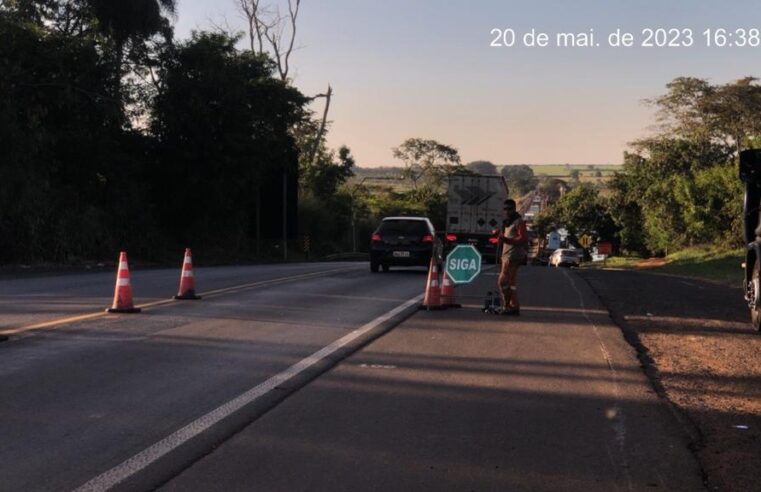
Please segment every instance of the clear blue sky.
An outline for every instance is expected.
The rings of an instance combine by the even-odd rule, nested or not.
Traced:
[[[334,88],[329,143],[333,148],[345,143],[352,149],[360,166],[396,165],[390,149],[409,137],[433,138],[458,148],[464,161],[483,159],[498,163],[619,163],[627,142],[648,134],[653,112],[641,100],[661,94],[667,81],[682,75],[704,77],[720,84],[748,75],[761,76],[761,48],[706,48],[702,32],[707,28],[761,28],[761,2],[754,0],[491,0],[476,1],[392,0],[302,0],[296,51],[292,58],[294,84],[308,95],[324,91],[329,82]],[[491,29],[509,27],[522,34],[532,28],[549,33],[596,30],[601,48],[490,48]],[[235,7],[236,0],[179,0],[175,35],[188,38],[191,29],[207,29],[214,23],[243,31],[245,24]],[[618,28],[638,34],[644,27],[693,28],[695,39],[692,48],[607,48],[607,34]]]

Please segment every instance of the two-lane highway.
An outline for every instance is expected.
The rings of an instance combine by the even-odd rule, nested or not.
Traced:
[[[496,270],[490,265],[473,284],[458,289],[464,309],[415,313],[425,282],[424,269],[403,269],[372,275],[365,262],[202,269],[196,272],[203,301],[166,302],[176,287],[177,271],[136,272],[133,278],[138,302],[149,305],[140,315],[106,315],[34,329],[17,325],[9,341],[0,344],[0,473],[2,490],[191,490],[595,490],[701,490],[700,470],[687,447],[687,436],[645,378],[635,354],[589,287],[573,271],[529,266],[520,271],[522,315],[517,318],[480,313],[484,293],[495,288]],[[17,306],[16,318],[39,324],[42,319],[23,303],[43,295],[54,305],[59,299],[101,312],[111,288],[99,274],[1,281],[2,306]],[[403,324],[371,344],[364,344],[403,318]],[[54,307],[50,312],[70,318],[76,310]]]
[[[178,270],[133,271],[132,279],[137,303],[150,305],[139,315],[99,315],[111,299],[114,274],[91,274],[0,280],[0,309],[3,329],[12,339],[0,344],[0,380],[2,384],[0,407],[0,473],[3,490],[72,490],[85,484],[95,490],[121,483],[139,489],[155,487],[336,361],[343,351],[410,312],[422,290],[426,275],[422,269],[407,269],[372,275],[364,263],[326,263],[196,269],[197,286],[205,299],[193,302],[163,302],[177,291]],[[98,317],[65,322],[59,320],[95,313]],[[44,329],[27,329],[43,323]]]

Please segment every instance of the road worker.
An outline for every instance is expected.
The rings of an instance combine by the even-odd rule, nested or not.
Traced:
[[[498,286],[502,300],[501,314],[519,316],[520,310],[517,289],[517,274],[520,267],[526,262],[529,242],[526,225],[521,215],[516,211],[516,202],[512,199],[506,199],[503,206],[504,218],[499,234],[501,249],[501,267],[498,279]]]

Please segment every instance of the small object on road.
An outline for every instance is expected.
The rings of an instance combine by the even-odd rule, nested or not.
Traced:
[[[185,251],[178,294],[174,296],[174,299],[179,300],[198,300],[202,297],[195,295],[194,277],[192,263],[192,254],[190,248],[186,248]]]
[[[484,306],[482,310],[484,313],[495,314],[499,314],[501,307],[501,299],[497,292],[488,291],[485,298],[484,302]]]
[[[113,303],[111,308],[105,310],[110,313],[139,313],[142,309],[134,307],[127,256],[127,252],[123,251],[120,254],[119,264],[117,274]]]
[[[483,312],[486,313],[490,311],[492,309],[493,295],[491,291],[488,291],[484,300],[484,305],[482,309]]]

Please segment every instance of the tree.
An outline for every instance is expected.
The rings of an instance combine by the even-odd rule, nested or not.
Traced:
[[[745,77],[734,82],[716,87],[706,105],[710,116],[710,124],[718,134],[722,135],[727,143],[734,145],[736,155],[739,159],[739,153],[750,146],[754,140],[758,144],[758,139],[761,134],[761,88],[756,77]]]
[[[290,70],[290,58],[294,50],[297,31],[297,22],[301,4],[301,0],[287,0],[288,13],[287,17],[282,15],[277,7],[266,5],[260,0],[235,0],[236,5],[247,19],[250,48],[252,52],[260,54],[268,53],[275,62],[281,80],[287,81]]]
[[[97,257],[128,245],[138,254],[148,250],[157,233],[152,217],[142,207],[149,207],[146,171],[152,164],[150,138],[129,128],[121,101],[113,93],[113,75],[108,55],[102,48],[101,35],[82,24],[74,28],[84,17],[85,2],[24,2],[25,12],[11,8],[0,13],[0,92],[4,96],[0,101],[0,167],[0,261],[63,261]],[[70,7],[67,22],[64,5]]]
[[[551,221],[559,226],[566,227],[571,235],[578,236],[585,234],[589,234],[604,240],[614,240],[616,229],[612,218],[608,212],[606,201],[601,197],[597,188],[588,184],[581,184],[562,196],[556,203],[551,206],[546,215],[551,217]]]
[[[567,188],[567,184],[563,180],[547,176],[539,176],[538,181],[537,188],[542,195],[546,197],[549,203],[554,203],[560,198]]]
[[[580,179],[581,174],[580,170],[576,169],[572,170],[571,169],[570,175],[571,179],[576,182],[578,183]]]
[[[225,34],[193,33],[192,39],[163,53],[160,76],[166,88],[157,96],[151,129],[157,140],[159,159],[162,163],[153,176],[157,214],[175,242],[189,242],[191,233],[196,238],[205,238],[213,245],[233,251],[245,250],[248,240],[254,235],[250,229],[261,207],[275,213],[266,214],[265,219],[277,223],[281,204],[265,198],[282,187],[283,175],[297,176],[298,150],[291,129],[303,118],[306,99],[299,91],[273,76],[276,69],[273,62],[265,56],[235,50],[236,39]],[[263,203],[258,203],[255,191],[263,183]]]
[[[626,252],[644,254],[649,253],[646,244],[643,213],[643,205],[640,199],[642,190],[638,181],[639,173],[637,167],[645,160],[641,156],[625,152],[623,171],[614,173],[612,179],[607,183],[611,193],[608,209],[616,227],[620,246]]]
[[[354,169],[355,161],[348,147],[343,146],[339,148],[337,156],[335,156],[331,153],[326,155],[325,158],[319,160],[304,167],[301,174],[301,180],[304,191],[311,193],[316,197],[326,202],[337,193],[338,188],[354,175]],[[333,159],[337,157],[337,161]]]
[[[708,242],[736,247],[742,246],[742,205],[743,191],[742,184],[737,177],[734,167],[719,163],[711,167],[700,170],[692,179],[679,179],[675,188],[675,198],[679,202],[685,225],[685,235],[689,244],[703,244]]]
[[[445,175],[453,173],[462,168],[459,153],[455,148],[429,139],[411,138],[406,140],[399,146],[392,149],[394,157],[404,162],[404,177],[412,181],[414,190],[418,188],[418,183],[421,179],[427,178],[432,186],[438,186]]]
[[[502,174],[507,182],[510,191],[513,196],[521,196],[527,193],[536,187],[537,181],[534,175],[533,169],[527,165],[507,165],[502,168]]]
[[[472,161],[465,165],[466,168],[478,174],[483,175],[498,175],[497,167],[490,161],[479,160],[477,161]]]
[[[661,125],[661,133],[688,138],[696,138],[700,140],[711,139],[711,129],[707,124],[709,111],[707,101],[715,94],[715,89],[706,80],[692,77],[679,77],[674,79],[666,85],[667,93],[652,100],[645,101],[656,107],[657,111],[657,120]]]
[[[692,77],[679,77],[667,84],[667,93],[649,102],[658,109],[658,120],[661,124],[661,133],[676,138],[714,143],[717,139],[733,147],[736,156],[761,134],[761,88],[756,77],[745,77],[733,82],[722,85],[711,85],[706,80]]]
[[[102,46],[112,65],[112,81],[114,97],[119,98],[125,107],[135,103],[135,93],[140,94],[141,87],[133,87],[138,79],[143,81],[150,72],[151,82],[156,83],[152,70],[150,51],[145,45],[152,37],[158,34],[168,42],[173,37],[173,30],[166,16],[175,14],[175,0],[136,0],[124,1],[102,0],[86,0],[88,8],[82,11],[90,14],[92,18],[85,21],[92,24],[105,38]],[[128,92],[123,91],[125,83],[130,85]]]
[[[267,54],[275,61],[279,76],[284,82],[288,80],[290,69],[290,59],[294,50],[297,31],[297,22],[301,4],[301,0],[287,0],[288,12],[287,18],[280,14],[279,8],[265,4],[260,0],[235,0],[235,4],[247,19],[250,50],[254,53],[261,54]],[[325,134],[333,91],[329,83],[326,92],[318,94],[310,98],[309,102],[325,97],[325,104],[319,130],[314,134],[314,138],[308,149],[308,160],[313,163],[317,158],[317,154]]]

